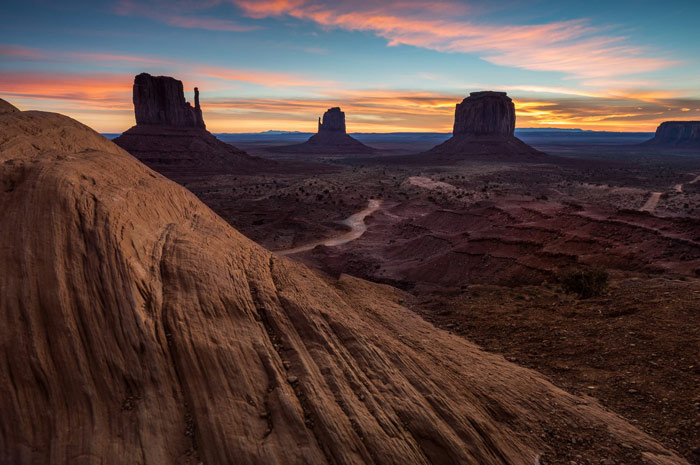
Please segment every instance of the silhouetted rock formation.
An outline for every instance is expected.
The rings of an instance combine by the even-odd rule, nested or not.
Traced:
[[[516,161],[546,161],[551,157],[533,148],[514,136],[515,121],[516,117],[514,104],[505,92],[484,91],[472,93],[460,103],[456,105],[453,135],[450,139],[430,150],[427,154],[434,155],[441,158],[481,158],[506,159]]]
[[[198,88],[194,88],[195,100],[194,108],[185,100],[182,82],[171,77],[165,76],[152,76],[146,73],[141,73],[135,77],[133,89],[133,99],[136,121],[137,125],[152,125],[187,128],[205,128],[199,101],[199,93]]]
[[[334,107],[329,109],[324,113],[323,118],[319,117],[318,128],[318,133],[333,133],[337,132],[346,133],[345,114],[339,107]]]
[[[545,453],[549,464],[557,447],[584,463],[602,463],[611,451],[633,450],[635,463],[688,465],[682,459],[596,401],[566,393],[535,372],[506,361],[501,355],[487,353],[463,338],[438,329],[401,304],[403,295],[391,288],[343,275],[336,280],[269,252],[241,235],[187,190],[160,177],[99,134],[66,116],[41,112],[8,112],[0,114],[0,336],[0,464],[135,464],[358,465],[362,464],[405,465],[431,464],[532,465]],[[581,430],[594,431],[604,450],[570,439]]]
[[[376,150],[363,144],[347,134],[345,120],[345,113],[338,107],[334,107],[327,110],[323,115],[323,119],[319,118],[317,134],[313,135],[307,142],[300,144],[296,144],[287,146],[270,148],[269,151],[276,152],[291,153],[330,154],[367,154],[374,153]]]
[[[658,127],[654,138],[644,144],[651,146],[667,147],[672,148],[700,148],[700,121],[669,121],[663,123]]]
[[[135,76],[133,90],[133,101],[137,125],[131,128],[115,139],[115,143],[152,168],[168,176],[177,178],[182,176],[217,173],[240,173],[253,172],[275,165],[275,162],[251,156],[239,149],[218,139],[206,130],[199,101],[199,90],[195,88],[195,108],[185,101],[182,82],[171,77],[163,76],[154,77],[146,73]]]
[[[472,93],[460,103],[456,105],[453,136],[485,137],[504,138],[514,135],[515,121],[515,108],[512,101],[505,92],[484,91]]]

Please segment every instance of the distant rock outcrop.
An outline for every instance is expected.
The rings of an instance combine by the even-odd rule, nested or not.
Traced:
[[[268,150],[275,152],[292,153],[326,154],[330,155],[339,154],[370,154],[375,152],[375,149],[360,142],[347,134],[345,120],[345,113],[338,107],[334,107],[329,109],[324,113],[323,118],[319,118],[318,125],[318,132],[309,138],[305,143],[279,147],[273,147]]]
[[[472,93],[460,103],[456,105],[455,118],[453,130],[453,136],[482,137],[505,138],[513,136],[515,127],[515,108],[512,101],[505,92],[484,91]]]
[[[644,144],[651,146],[667,147],[672,148],[700,148],[700,121],[669,121],[663,123],[658,127],[654,138]]]
[[[324,113],[323,118],[319,117],[318,126],[318,133],[338,133],[336,132],[346,133],[345,114],[339,107],[334,107],[329,109]]]
[[[255,172],[275,164],[275,162],[251,156],[239,149],[218,139],[206,130],[199,101],[199,90],[195,88],[195,104],[193,108],[185,99],[182,82],[171,77],[163,76],[152,76],[146,73],[135,76],[133,90],[133,100],[137,124],[115,139],[115,143],[155,170],[170,177],[179,178],[184,176],[214,173],[238,173]]]
[[[165,76],[152,76],[146,73],[141,73],[135,77],[133,89],[133,101],[137,125],[152,125],[187,128],[198,128],[205,129],[201,108],[199,102],[199,93],[198,88],[194,87],[194,96],[195,104],[194,108],[185,100],[182,82],[171,77]]]
[[[514,136],[515,122],[516,117],[514,104],[505,92],[484,91],[472,93],[460,103],[456,105],[453,135],[450,139],[430,150],[428,154],[441,157],[466,159],[473,158],[482,158],[505,159],[517,161],[545,161],[551,157],[526,144]]]

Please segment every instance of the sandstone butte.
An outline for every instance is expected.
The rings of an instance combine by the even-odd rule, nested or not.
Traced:
[[[0,464],[38,464],[503,464],[532,465],[551,454],[545,431],[572,432],[582,429],[599,431],[610,452],[632,448],[640,453],[640,463],[665,464],[687,463],[619,417],[592,400],[567,394],[533,371],[519,367],[456,336],[433,327],[401,304],[399,290],[350,277],[330,278],[266,250],[245,238],[185,189],[171,182],[86,126],[60,114],[15,111],[3,101],[0,117],[0,241],[0,413]]]
[[[152,76],[146,72],[135,76],[133,88],[133,99],[136,124],[114,140],[115,143],[155,170],[166,175],[180,177],[191,174],[248,173],[274,168],[275,162],[252,156],[232,145],[222,142],[206,130],[199,101],[199,90],[195,88],[195,104],[193,108],[185,99],[182,81],[166,76]]]
[[[454,157],[466,159],[473,158],[482,158],[505,159],[519,161],[547,161],[554,158],[533,148],[514,136],[516,117],[514,104],[505,92],[482,91],[472,93],[460,103],[456,104],[453,134],[451,138],[427,152],[428,155],[447,158]]]
[[[656,147],[663,147],[685,149],[700,149],[700,121],[669,121],[661,123],[657,129],[654,138],[644,144]]]
[[[364,144],[347,134],[346,130],[345,113],[338,107],[334,107],[329,109],[324,113],[323,118],[319,117],[317,134],[313,135],[305,143],[286,146],[270,148],[270,151],[297,153],[326,154],[370,154],[375,152],[375,149]]]

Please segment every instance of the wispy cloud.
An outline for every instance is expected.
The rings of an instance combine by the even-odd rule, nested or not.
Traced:
[[[198,29],[229,32],[248,32],[259,28],[253,25],[246,25],[236,21],[211,16],[195,15],[190,12],[197,10],[205,9],[215,5],[218,1],[208,2],[167,1],[157,0],[149,3],[137,2],[129,0],[123,0],[118,2],[115,8],[115,13],[126,16],[141,16],[161,22],[171,26],[192,29]]]
[[[531,70],[560,72],[581,78],[595,78],[642,73],[669,67],[676,63],[672,60],[652,55],[648,49],[630,44],[625,36],[608,34],[605,28],[592,26],[585,20],[561,21],[532,25],[486,24],[477,18],[461,19],[469,15],[469,7],[453,0],[434,3],[409,0],[393,0],[382,2],[359,0],[354,2],[306,0],[230,0],[251,18],[280,17],[286,16],[314,22],[326,28],[340,28],[348,30],[369,31],[387,39],[390,46],[409,45],[445,52],[473,53],[494,64]]]
[[[339,84],[331,80],[322,80],[305,75],[301,73],[273,72],[258,70],[250,70],[224,67],[206,66],[195,65],[193,68],[193,74],[197,76],[222,80],[250,83],[264,86],[281,88],[286,87],[311,87],[318,88],[336,86]]]

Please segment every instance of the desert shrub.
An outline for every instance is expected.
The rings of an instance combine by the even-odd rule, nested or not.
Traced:
[[[570,271],[561,276],[560,280],[562,288],[566,293],[575,293],[582,299],[600,296],[606,291],[609,278],[608,274],[605,270],[591,269],[580,269]]]

